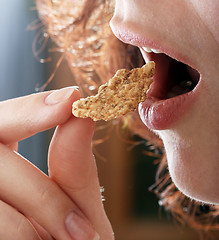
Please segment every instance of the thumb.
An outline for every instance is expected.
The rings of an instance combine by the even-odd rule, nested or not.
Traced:
[[[112,229],[104,210],[103,206],[95,161],[92,151],[92,147],[91,145],[94,128],[94,122],[90,119],[81,119],[73,117],[64,124],[57,127],[50,146],[49,155],[49,173],[51,178],[66,192],[82,211],[93,225],[100,236],[100,239],[112,240],[114,239]]]

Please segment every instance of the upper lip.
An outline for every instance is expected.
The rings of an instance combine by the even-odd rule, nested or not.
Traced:
[[[150,36],[146,38],[141,36],[139,33],[132,31],[128,29],[122,28],[116,25],[113,25],[110,21],[110,25],[113,32],[116,37],[123,42],[129,44],[133,45],[142,49],[143,48],[148,48],[153,49],[161,53],[163,53],[170,57],[187,65],[199,71],[199,69],[191,58],[184,54],[179,52],[168,45],[168,43],[163,44],[163,42],[158,42],[155,40]]]

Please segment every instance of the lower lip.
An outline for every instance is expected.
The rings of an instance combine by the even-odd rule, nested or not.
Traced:
[[[191,108],[194,103],[196,98],[197,98],[197,85],[196,88],[189,92],[185,94],[174,97],[169,99],[163,100],[159,100],[155,99],[152,97],[147,98],[144,102],[140,103],[138,109],[141,119],[145,125],[149,128],[153,130],[163,130],[172,128],[174,124],[176,124],[185,114]]]

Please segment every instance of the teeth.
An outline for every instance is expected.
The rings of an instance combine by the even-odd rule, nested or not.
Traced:
[[[160,54],[158,53],[162,53],[161,52],[155,49],[151,49],[152,51],[152,52]]]
[[[146,47],[142,47],[143,50],[149,53],[152,52],[152,49]]]
[[[153,52],[154,53],[161,53],[161,52],[155,49],[146,47],[142,47],[143,50],[149,53]]]

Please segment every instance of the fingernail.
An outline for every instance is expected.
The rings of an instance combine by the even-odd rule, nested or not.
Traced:
[[[95,240],[99,240],[100,238],[98,234],[96,233],[95,232],[91,225],[84,217],[73,211],[73,212],[70,213],[66,219],[65,224],[66,224],[66,228],[70,235],[74,240],[88,240],[90,239]]]
[[[79,89],[78,88],[77,86],[72,86],[74,87],[68,87],[53,91],[53,92],[46,97],[45,102],[48,105],[53,105],[58,103],[63,102],[69,99],[75,90]]]

